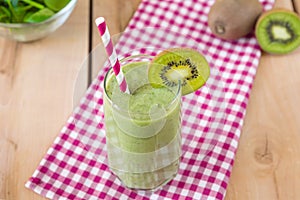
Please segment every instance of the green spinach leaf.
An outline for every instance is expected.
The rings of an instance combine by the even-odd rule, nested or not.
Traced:
[[[49,8],[56,12],[60,10],[68,4],[70,0],[44,0],[45,4]]]
[[[11,20],[11,14],[9,10],[5,7],[4,6],[0,6],[0,22],[7,23],[9,23]]]
[[[41,22],[49,18],[55,14],[53,11],[47,8],[43,8],[45,9],[42,9],[36,12],[30,13],[27,14],[24,18],[24,22],[29,23],[36,23]]]

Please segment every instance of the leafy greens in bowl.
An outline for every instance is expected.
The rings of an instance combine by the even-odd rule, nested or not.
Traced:
[[[66,21],[73,10],[78,0],[0,0],[0,35],[5,37],[11,39],[24,42],[36,40],[46,36],[54,31],[58,28]]]

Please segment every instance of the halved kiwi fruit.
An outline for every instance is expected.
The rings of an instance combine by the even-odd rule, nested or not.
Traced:
[[[188,48],[170,48],[172,49],[167,49],[155,56],[149,66],[148,75],[149,82],[154,86],[165,85],[169,87],[173,87],[180,83],[181,83],[182,87],[182,96],[193,92],[200,88],[207,80],[209,78],[210,72],[209,64],[204,56],[196,50]]]
[[[261,48],[266,52],[276,54],[281,54],[288,53],[296,49],[300,44],[300,20],[299,16],[295,13],[286,9],[278,8],[274,8],[274,9],[267,11],[260,16],[256,24],[255,30],[255,34],[258,42]]]

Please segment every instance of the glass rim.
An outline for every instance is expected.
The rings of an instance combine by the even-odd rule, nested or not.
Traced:
[[[106,84],[112,76],[114,76],[113,72],[113,68],[111,68],[106,72],[103,83],[104,93],[104,98],[106,98],[112,106],[112,108],[116,110],[121,113],[123,113],[127,115],[133,114],[137,114],[141,116],[149,116],[149,113],[131,112],[127,109],[127,110],[121,108],[113,102],[109,96],[108,97],[107,91]],[[182,81],[178,80],[178,84],[173,88],[177,88],[176,90],[172,90],[174,93],[174,98],[170,102],[168,106],[164,107],[167,110],[166,115],[171,112],[175,109],[176,101],[181,98],[181,88],[182,90],[181,82]],[[122,62],[127,61],[131,59],[143,57],[150,59],[154,57],[154,56],[149,55],[145,54],[140,54],[136,55],[131,55],[120,59],[121,69],[122,67]],[[133,120],[142,121],[148,121],[152,119],[143,120],[135,119]],[[167,88],[171,88],[173,87],[163,86]],[[163,116],[161,116],[157,119],[165,117]],[[136,61],[139,62],[144,62],[142,61]]]

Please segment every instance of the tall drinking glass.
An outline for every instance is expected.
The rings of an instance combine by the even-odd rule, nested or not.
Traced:
[[[151,58],[150,56],[142,55],[139,55],[126,58],[120,61],[131,94],[122,93],[120,90],[112,70],[109,70],[104,81],[104,107],[106,138],[108,157],[108,164],[111,170],[121,181],[125,186],[133,189],[154,190],[168,182],[177,174],[181,152],[181,85],[179,81],[175,87],[170,87],[149,83],[147,73]]]

